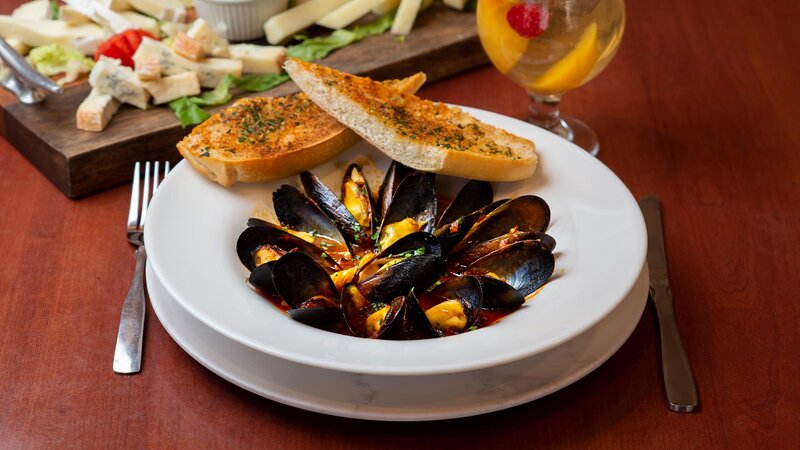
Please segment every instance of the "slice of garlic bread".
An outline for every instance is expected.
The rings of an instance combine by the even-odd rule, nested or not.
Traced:
[[[179,152],[198,172],[224,186],[229,186],[237,182],[257,182],[284,178],[312,168],[334,157],[360,140],[359,136],[315,105],[305,94],[300,93],[284,97],[257,97],[240,99],[199,125],[177,145]],[[425,81],[425,74],[419,73],[407,78],[382,82],[388,90],[399,92],[416,92]]]
[[[534,144],[530,141],[484,123],[458,108],[422,99],[416,96],[391,89],[379,82],[345,73],[326,67],[291,58],[285,62],[285,69],[300,88],[321,108],[393,159],[418,170],[489,181],[512,181],[532,176],[537,164],[537,157]]]

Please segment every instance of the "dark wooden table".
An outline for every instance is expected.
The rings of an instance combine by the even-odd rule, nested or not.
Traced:
[[[645,314],[628,342],[606,364],[575,384],[541,400],[501,412],[466,419],[425,423],[376,423],[324,416],[277,404],[237,388],[202,367],[176,345],[148,309],[143,373],[136,376],[113,375],[111,361],[121,303],[133,272],[133,253],[123,236],[130,186],[124,186],[74,202],[66,198],[0,137],[0,247],[3,259],[0,287],[0,448],[240,448],[531,448],[535,447],[602,448],[800,448],[800,301],[800,135],[796,127],[800,104],[799,9],[795,2],[776,1],[770,6],[743,1],[707,2],[669,0],[662,2],[630,2],[626,36],[619,54],[602,76],[567,97],[563,110],[587,120],[602,137],[601,160],[617,173],[637,197],[653,192],[663,199],[668,257],[678,319],[699,386],[701,410],[694,414],[676,414],[667,409],[661,384],[656,330],[650,313]],[[431,85],[421,95],[521,117],[527,102],[521,90],[487,67]],[[11,10],[7,1],[0,12]]]

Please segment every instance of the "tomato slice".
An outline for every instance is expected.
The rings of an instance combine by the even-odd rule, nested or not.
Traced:
[[[143,30],[137,29],[129,29],[110,38],[102,43],[98,48],[95,54],[95,60],[99,60],[100,56],[105,56],[111,58],[115,58],[121,61],[121,64],[132,68],[134,67],[133,56],[138,48],[144,36],[158,40],[153,35]]]

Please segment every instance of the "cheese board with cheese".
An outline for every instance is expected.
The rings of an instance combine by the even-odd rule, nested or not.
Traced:
[[[172,44],[173,53],[165,60],[163,43],[143,36],[135,56],[135,70],[119,64],[119,60],[103,57],[95,61],[91,76],[65,86],[61,95],[48,94],[44,102],[34,105],[21,104],[9,91],[0,89],[0,133],[25,156],[68,197],[84,196],[130,180],[132,162],[149,159],[177,161],[181,158],[174,145],[192,129],[182,125],[171,109],[162,105],[180,96],[190,96],[215,87],[228,74],[238,75],[256,70],[276,70],[274,51],[264,39],[232,44],[225,48],[226,58],[213,57],[214,41],[202,42],[202,34],[194,33],[184,53],[177,50],[176,40]],[[321,63],[341,70],[378,79],[399,78],[421,71],[426,73],[431,81],[486,63],[487,59],[480,46],[473,13],[458,11],[435,3],[415,19],[412,33],[388,33],[370,36],[337,50],[324,58]],[[335,28],[364,12],[352,6],[315,19],[318,29],[323,23]],[[264,92],[234,91],[234,97],[287,95],[298,91],[294,83],[288,82]],[[191,44],[200,43],[207,58],[191,60]],[[362,9],[372,2],[351,2]],[[403,1],[397,13],[398,19],[403,14]],[[146,7],[152,3],[146,1],[137,7]],[[211,113],[222,106],[207,109]]]

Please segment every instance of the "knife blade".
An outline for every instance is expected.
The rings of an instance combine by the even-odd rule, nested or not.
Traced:
[[[647,259],[650,272],[650,288],[649,297],[654,305],[660,334],[663,381],[670,409],[677,412],[694,412],[699,404],[695,381],[691,368],[676,322],[672,297],[668,279],[667,262],[664,242],[660,202],[657,197],[650,195],[643,198],[638,202],[646,223],[648,239]]]

